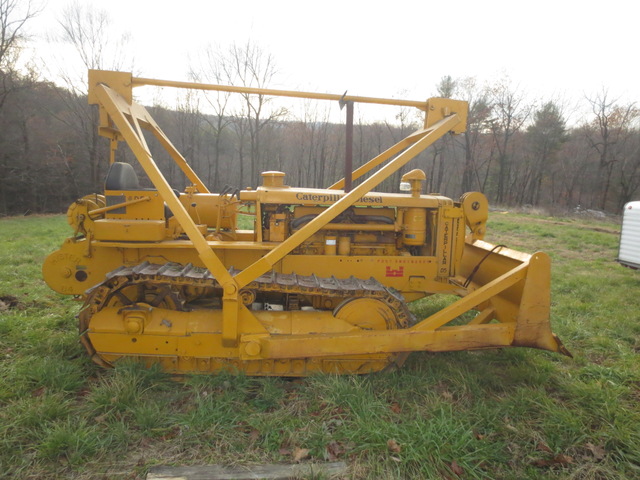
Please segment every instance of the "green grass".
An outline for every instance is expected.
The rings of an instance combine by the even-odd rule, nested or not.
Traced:
[[[525,251],[546,250],[553,259],[552,326],[576,358],[523,349],[412,355],[400,371],[368,376],[315,376],[300,380],[247,378],[228,375],[189,377],[178,383],[159,371],[124,361],[114,370],[103,370],[88,361],[75,333],[78,303],[48,290],[39,273],[44,257],[55,249],[69,232],[63,216],[2,219],[0,223],[0,297],[12,297],[12,307],[0,310],[0,478],[143,478],[149,467],[158,464],[243,464],[292,461],[297,449],[308,449],[310,461],[344,460],[350,465],[348,478],[583,479],[623,479],[640,477],[640,298],[640,274],[615,263],[619,226],[614,223],[510,214],[492,213],[487,240]],[[422,318],[448,304],[449,298],[416,301],[412,310]]]

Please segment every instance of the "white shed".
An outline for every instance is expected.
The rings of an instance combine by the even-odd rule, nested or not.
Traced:
[[[624,207],[618,259],[621,264],[628,267],[636,269],[640,269],[640,200],[627,203]]]

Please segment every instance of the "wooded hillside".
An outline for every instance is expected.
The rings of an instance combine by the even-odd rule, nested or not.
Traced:
[[[471,105],[467,133],[441,139],[405,169],[422,168],[428,174],[427,190],[456,198],[465,191],[483,191],[493,204],[542,206],[552,210],[595,209],[617,213],[627,201],[640,196],[640,113],[635,104],[623,103],[605,89],[584,98],[578,110],[587,112],[581,120],[567,124],[567,105],[555,100],[532,101],[506,78],[491,84],[481,84],[477,79],[444,76],[432,94],[466,100]],[[3,26],[0,41],[0,216],[47,212],[63,212],[74,199],[100,190],[108,163],[109,142],[97,135],[97,109],[86,104],[86,87],[61,74],[67,86],[56,86],[34,67],[27,71],[16,67],[21,45],[26,41],[20,31],[35,12],[19,10],[17,0],[0,1],[0,22]],[[326,187],[342,177],[346,129],[331,118],[325,105],[307,102],[292,109],[263,96],[246,96],[233,100],[228,93],[180,93],[174,106],[149,106],[157,122],[213,192],[227,184],[240,188],[258,185],[261,170],[283,170],[289,185],[304,187]],[[203,52],[201,64],[183,77],[204,82],[260,87],[268,87],[278,77],[274,58],[249,42],[225,51],[211,49]],[[76,5],[61,22],[61,39],[73,45],[86,68],[115,68],[122,65],[106,58],[108,16]],[[421,120],[415,111],[397,107],[394,121],[368,123],[359,117],[356,104],[356,125],[354,135],[354,167],[361,165],[418,127]],[[149,141],[151,150],[174,189],[184,187],[184,179],[154,140]],[[386,191],[396,191],[402,171],[380,187]],[[125,147],[118,151],[119,161],[136,162]]]

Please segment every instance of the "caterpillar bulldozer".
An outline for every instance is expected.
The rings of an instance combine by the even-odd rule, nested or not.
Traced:
[[[71,205],[67,215],[73,234],[43,262],[43,277],[53,290],[85,300],[79,318],[80,339],[95,362],[108,367],[125,358],[133,358],[173,373],[214,373],[224,370],[258,376],[303,376],[319,372],[346,374],[374,372],[400,365],[411,351],[441,352],[522,346],[569,354],[550,327],[550,259],[545,253],[526,254],[483,241],[488,215],[487,198],[479,192],[466,193],[457,202],[438,194],[422,194],[425,172],[415,169],[403,174],[401,193],[377,193],[375,188],[442,136],[466,131],[467,102],[437,98],[423,102],[179,82],[132,77],[131,72],[89,71],[89,103],[99,105],[99,133],[111,140],[110,164],[103,191],[85,196]],[[146,110],[133,99],[133,88],[146,85],[340,101],[350,107],[356,102],[416,107],[424,112],[424,126],[352,172],[348,164],[343,179],[323,190],[288,186],[284,172],[263,171],[260,187],[211,193]],[[142,131],[146,130],[155,136],[187,178],[189,184],[183,192],[174,191],[155,163]],[[453,295],[458,299],[424,319],[415,318],[406,303],[437,293]],[[125,141],[154,188],[142,188],[133,165],[116,161],[116,148]],[[238,217],[244,215],[253,221],[253,229],[238,229]]]

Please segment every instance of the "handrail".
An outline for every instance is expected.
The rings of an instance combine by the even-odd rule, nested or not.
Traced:
[[[362,103],[397,106],[415,107],[424,110],[427,108],[427,102],[407,100],[357,96],[310,92],[250,87],[221,85],[192,82],[164,80],[138,77],[132,77],[132,87],[149,86],[169,87],[200,90],[221,91],[235,93],[239,93],[311,99]]]

